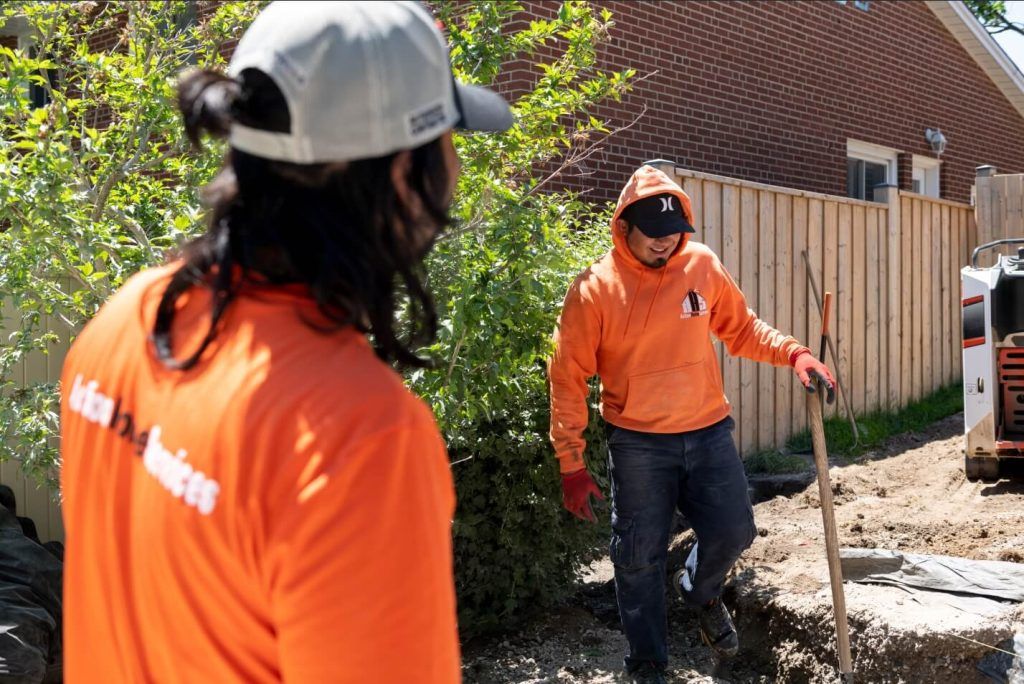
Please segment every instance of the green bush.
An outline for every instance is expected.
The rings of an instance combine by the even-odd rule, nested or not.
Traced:
[[[460,504],[454,529],[461,625],[468,635],[509,624],[531,607],[544,607],[564,594],[601,533],[599,527],[580,523],[561,510],[557,467],[549,443],[545,362],[561,300],[573,276],[608,247],[608,213],[559,188],[558,180],[588,159],[612,133],[593,113],[596,103],[623,95],[633,74],[598,72],[595,48],[607,39],[612,15],[581,2],[564,3],[553,18],[508,29],[521,7],[513,1],[434,3],[451,37],[453,62],[459,80],[490,84],[512,58],[524,59],[537,83],[513,103],[518,124],[505,135],[456,136],[463,167],[453,214],[458,223],[440,241],[429,262],[430,284],[438,302],[441,330],[437,343],[423,351],[439,360],[437,368],[410,374],[409,383],[433,406],[450,448]],[[188,153],[174,102],[176,77],[186,67],[224,66],[220,46],[240,36],[264,2],[187,3],[7,2],[0,12],[0,21],[20,21],[35,38],[32,51],[0,49],[0,299],[19,314],[1,322],[6,334],[0,340],[0,459],[18,458],[29,473],[52,484],[59,464],[56,447],[58,387],[39,381],[26,386],[14,371],[25,355],[45,353],[57,342],[67,340],[132,273],[164,260],[167,251],[202,230],[204,218],[197,192],[219,168],[224,146],[209,144],[201,155]],[[44,89],[50,102],[34,109],[28,87]],[[592,453],[602,454],[602,437],[591,430]],[[119,41],[115,49],[101,47],[111,34]],[[593,465],[599,481],[603,476],[603,458]]]
[[[611,14],[584,3],[566,3],[551,21],[534,21],[518,32],[505,29],[520,6],[513,2],[438,5],[438,11],[451,37],[453,62],[460,80],[491,83],[502,64],[518,56],[530,60],[537,84],[514,102],[517,125],[501,136],[466,136],[457,140],[464,166],[454,213],[458,225],[440,242],[430,261],[431,286],[438,303],[442,334],[430,353],[441,361],[437,370],[412,373],[411,385],[433,405],[450,449],[459,504],[454,531],[460,623],[466,636],[508,625],[530,611],[558,600],[571,586],[580,563],[591,554],[602,528],[577,521],[562,509],[557,465],[547,436],[549,416],[545,363],[561,302],[573,277],[609,247],[609,209],[597,208],[551,183],[596,149],[611,132],[591,113],[595,103],[624,94],[632,72],[605,74],[595,70],[597,46],[607,38]],[[603,454],[602,437],[592,428],[590,454]],[[599,478],[604,477],[603,457],[593,467]]]
[[[56,384],[37,377],[25,384],[17,365],[28,356],[48,353],[56,343],[68,340],[127,278],[143,267],[163,261],[165,252],[203,229],[197,191],[218,169],[223,147],[208,147],[203,155],[189,155],[174,102],[176,77],[184,68],[222,65],[219,46],[238,35],[258,11],[262,3],[224,2],[195,22],[194,4],[176,0],[172,2],[6,2],[0,12],[0,24],[20,24],[32,47],[25,49],[0,48],[0,301],[16,313],[0,322],[0,446],[0,459],[17,458],[28,475],[55,487],[57,474],[58,394]],[[47,104],[35,108],[29,89],[45,94]],[[103,36],[114,36],[116,48],[103,47]]]

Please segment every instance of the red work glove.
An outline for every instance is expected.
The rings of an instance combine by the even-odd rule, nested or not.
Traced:
[[[796,354],[791,360],[792,365],[800,381],[810,393],[815,393],[815,380],[822,383],[827,391],[826,402],[831,405],[834,401],[835,395],[835,381],[828,367],[817,359],[809,350],[805,349]]]
[[[562,475],[563,501],[563,506],[577,517],[581,519],[596,522],[596,518],[591,508],[589,496],[593,494],[598,500],[604,500],[604,497],[586,469],[584,469],[571,473]]]

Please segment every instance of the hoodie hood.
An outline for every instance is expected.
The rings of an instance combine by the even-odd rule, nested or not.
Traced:
[[[647,268],[634,256],[627,243],[626,237],[615,229],[616,222],[626,207],[637,200],[665,193],[670,193],[678,198],[686,219],[690,224],[694,225],[692,208],[689,196],[666,174],[651,166],[644,165],[635,171],[621,192],[610,226],[616,252],[626,263],[635,268]],[[680,253],[688,241],[690,233],[682,233],[682,237],[676,249],[669,257],[670,261]]]

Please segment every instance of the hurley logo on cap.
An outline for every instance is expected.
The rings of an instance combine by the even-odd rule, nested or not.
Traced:
[[[668,192],[641,198],[626,206],[621,213],[621,217],[631,224],[637,226],[647,237],[658,238],[673,234],[694,232],[693,228],[687,220],[676,195]]]

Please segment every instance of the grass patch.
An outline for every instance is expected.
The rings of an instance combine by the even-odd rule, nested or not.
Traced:
[[[745,466],[747,474],[781,474],[802,472],[809,469],[808,461],[798,455],[771,450],[767,450],[753,455],[745,459]]]
[[[860,444],[855,446],[852,430],[840,403],[840,415],[826,419],[824,423],[824,430],[830,456],[839,456],[849,460],[879,446],[887,439],[898,434],[920,430],[941,419],[963,410],[962,387],[960,383],[943,388],[895,413],[876,412],[855,418],[860,432]],[[809,430],[792,436],[787,443],[787,450],[795,452],[810,451],[812,447]]]

